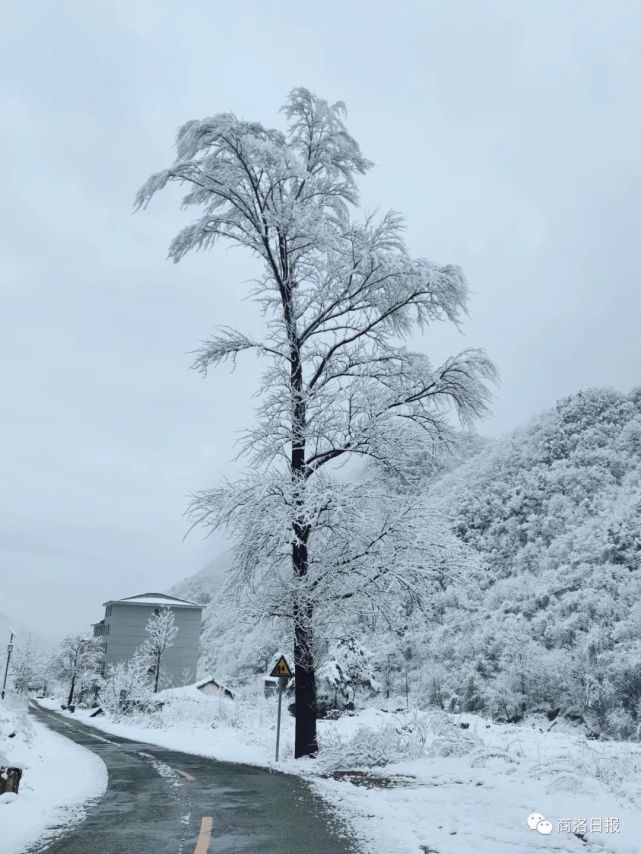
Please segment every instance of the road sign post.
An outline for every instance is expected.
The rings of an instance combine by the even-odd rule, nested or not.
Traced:
[[[290,667],[284,656],[281,656],[269,675],[273,678],[278,678],[279,687],[278,688],[278,706],[277,717],[276,740],[275,761],[279,762],[280,735],[282,708],[282,698],[286,682],[293,676],[293,674]]]
[[[275,760],[277,763],[279,760],[280,732],[281,724],[282,700],[285,678],[279,676],[278,700],[277,723],[276,739]]]

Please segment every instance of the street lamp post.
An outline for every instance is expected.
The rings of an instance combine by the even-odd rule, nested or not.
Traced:
[[[10,639],[7,648],[7,656],[4,677],[2,690],[1,695],[1,699],[4,700],[7,680],[11,655],[13,650],[13,646],[14,632],[10,630]]]

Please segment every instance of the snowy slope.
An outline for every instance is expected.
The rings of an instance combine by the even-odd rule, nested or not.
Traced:
[[[590,719],[591,727],[624,738],[637,732],[641,698],[641,529],[641,388],[627,394],[596,388],[568,398],[518,432],[444,476],[435,486],[426,485],[439,509],[447,513],[454,532],[481,559],[483,582],[455,592],[437,617],[440,624],[425,634],[416,652],[432,664],[422,673],[425,695],[470,711],[485,709],[508,717],[527,709],[555,706]]]
[[[27,717],[26,709],[10,697],[0,707],[0,763],[23,768],[23,774],[18,795],[0,795],[0,849],[3,854],[19,854],[35,843],[46,841],[49,831],[81,821],[90,803],[105,791],[107,784],[107,772],[103,762],[93,753]],[[64,785],[61,785],[61,771],[64,767]]]

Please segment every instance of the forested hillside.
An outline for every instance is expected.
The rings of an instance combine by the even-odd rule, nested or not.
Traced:
[[[509,437],[497,443],[467,442],[456,464],[425,462],[417,486],[417,500],[427,500],[467,549],[469,564],[449,585],[433,594],[431,607],[422,611],[408,606],[400,631],[380,625],[355,625],[351,638],[321,640],[325,678],[333,685],[342,680],[364,695],[378,693],[417,702],[511,718],[528,710],[560,708],[562,712],[583,717],[591,728],[626,737],[636,735],[641,701],[641,387],[628,395],[607,389],[591,390],[572,396]],[[175,594],[210,600],[205,620],[203,665],[227,678],[261,670],[267,657],[287,641],[285,629],[238,623],[239,600],[221,600],[221,563],[213,573],[206,571],[176,587]],[[392,483],[391,489],[405,489],[409,486]]]
[[[558,706],[590,718],[594,726],[629,735],[635,728],[641,692],[641,530],[641,388],[628,395],[598,388],[568,398],[499,445],[477,456],[429,487],[433,497],[441,502],[456,534],[481,557],[487,589],[477,597],[468,589],[463,611],[460,600],[442,611],[439,628],[425,633],[426,692],[437,701],[456,697],[464,708],[488,709],[508,716],[539,705]]]

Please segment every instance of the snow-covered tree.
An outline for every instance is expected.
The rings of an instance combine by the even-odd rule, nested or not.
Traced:
[[[341,639],[331,648],[317,672],[317,678],[319,686],[319,694],[325,694],[335,708],[340,708],[350,702],[354,703],[359,690],[370,696],[379,692],[380,686],[375,676],[371,652],[355,637],[348,636]]]
[[[161,672],[162,659],[167,649],[173,646],[179,630],[175,623],[174,611],[166,605],[157,610],[149,619],[145,628],[148,636],[141,648],[142,654],[146,656],[153,674],[153,688],[155,694],[158,690]]]
[[[81,691],[91,687],[97,683],[99,678],[98,671],[103,652],[102,644],[97,640],[80,634],[66,636],[61,643],[58,653],[54,658],[54,667],[57,677],[69,686],[67,705],[72,705],[76,691]]]
[[[118,662],[110,666],[105,677],[101,690],[100,699],[103,706],[113,713],[117,715],[128,711],[134,703],[139,707],[152,700],[154,692],[155,669],[150,675],[150,659],[147,651],[142,648],[137,650],[128,662]]]
[[[17,693],[22,694],[40,690],[44,687],[46,680],[46,666],[45,657],[32,635],[28,634],[23,643],[19,643],[14,657],[11,671],[13,686]]]
[[[172,242],[169,255],[177,262],[192,250],[210,248],[221,239],[244,247],[262,262],[262,273],[252,293],[267,318],[261,338],[223,327],[202,346],[194,366],[202,372],[251,350],[266,360],[256,427],[248,431],[242,450],[252,472],[236,482],[197,496],[192,507],[194,523],[226,528],[236,536],[235,579],[240,588],[262,590],[261,610],[293,621],[296,709],[295,757],[317,752],[314,626],[322,611],[349,623],[346,613],[387,606],[395,596],[423,596],[427,589],[426,570],[435,566],[441,574],[449,564],[443,540],[419,502],[394,498],[376,481],[352,483],[337,477],[336,467],[352,458],[368,458],[405,475],[416,444],[434,448],[453,440],[448,411],[452,408],[465,426],[486,412],[495,369],[482,350],[469,349],[435,367],[424,353],[407,350],[402,341],[415,330],[443,320],[459,325],[465,314],[469,291],[461,269],[411,257],[404,243],[402,218],[396,213],[356,220],[352,214],[358,206],[357,178],[372,167],[343,123],[343,103],[330,104],[301,88],[292,91],[283,110],[289,125],[285,133],[226,114],[184,124],[177,136],[177,158],[171,167],[151,177],[138,193],[137,204],[143,206],[171,181],[187,187],[183,205],[201,212]]]

